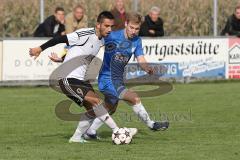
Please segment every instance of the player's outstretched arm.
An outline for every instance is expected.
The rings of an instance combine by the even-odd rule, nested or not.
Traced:
[[[144,57],[143,55],[140,56],[139,57],[138,55],[137,60],[140,66],[143,70],[149,74],[154,74],[154,69],[148,65],[148,63]]]
[[[47,56],[54,62],[58,62],[56,63],[63,62],[65,56],[61,57],[59,57],[56,53],[52,52],[51,55]]]
[[[61,36],[50,39],[50,40],[38,47],[32,48],[29,49],[29,55],[35,59],[41,54],[41,52],[48,48],[60,43],[67,43],[65,44],[69,45],[68,43],[68,39],[66,35],[62,36]]]

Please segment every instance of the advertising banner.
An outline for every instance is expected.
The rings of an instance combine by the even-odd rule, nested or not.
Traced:
[[[228,55],[228,60],[229,64],[228,69],[228,78],[231,79],[240,79],[240,38],[229,38],[229,42],[228,44],[229,48]]]
[[[167,38],[158,38],[154,39],[144,38],[142,39],[144,55],[147,61],[160,70],[159,75],[164,78],[181,78],[185,77],[196,78],[240,78],[240,46],[237,40],[234,40],[226,38],[173,38],[175,39]],[[65,44],[60,44],[46,50],[35,60],[28,55],[29,48],[39,46],[48,40],[3,40],[3,49],[2,80],[47,80],[51,73],[61,64],[52,62],[48,57],[51,52],[55,52],[59,54],[63,53]],[[141,75],[145,75],[146,73],[142,71],[133,72],[132,68],[136,67],[137,62],[133,55],[130,61],[130,65],[126,66],[127,78],[133,78]],[[103,52],[103,48],[97,56],[102,60]],[[98,64],[94,71],[98,72],[101,64]]]
[[[50,52],[55,52],[59,54],[59,53],[64,51],[64,44],[60,44],[45,50],[41,54],[36,60],[29,56],[29,48],[31,48],[39,46],[45,42],[47,41],[45,40],[4,40],[3,43],[3,74],[2,72],[3,79],[1,80],[47,80],[54,69],[58,67],[60,64],[52,62],[48,57],[48,55],[52,53]]]
[[[167,70],[161,77],[168,78],[180,78],[184,77],[203,78],[213,77],[220,78],[226,78],[227,74],[226,75],[228,63],[228,54],[226,54],[228,51],[228,38],[212,38],[214,39],[206,38],[196,38],[192,39],[188,38],[186,39],[143,39],[143,46],[145,57],[148,62],[164,65]],[[132,58],[130,62],[136,62],[136,59]]]
[[[0,41],[0,82],[2,79],[2,61],[3,63],[2,57],[3,51],[2,53],[3,48],[2,47],[2,41]]]

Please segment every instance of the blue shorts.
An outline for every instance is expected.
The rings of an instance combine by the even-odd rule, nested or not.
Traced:
[[[115,106],[119,103],[118,102],[122,97],[122,96],[127,90],[122,80],[113,80],[109,79],[99,78],[98,81],[98,87],[101,93],[103,93],[105,97],[105,102],[109,103],[110,105]]]

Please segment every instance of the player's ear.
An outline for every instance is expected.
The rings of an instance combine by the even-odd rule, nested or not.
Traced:
[[[99,29],[100,29],[100,23],[98,21],[96,24],[96,28]]]
[[[126,20],[125,23],[125,27],[127,27],[128,22]]]

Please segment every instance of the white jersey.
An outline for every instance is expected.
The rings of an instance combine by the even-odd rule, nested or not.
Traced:
[[[76,78],[80,80],[84,80],[85,74],[88,66],[99,51],[100,47],[104,45],[104,39],[99,40],[99,39],[95,33],[95,29],[93,28],[84,28],[76,31],[67,35],[68,42],[70,46],[70,47],[67,54],[66,55],[63,63],[65,63],[70,60],[77,57],[81,58],[81,62],[79,62],[79,65],[71,72],[67,75],[67,78]],[[82,57],[84,57],[86,58],[82,58]]]

